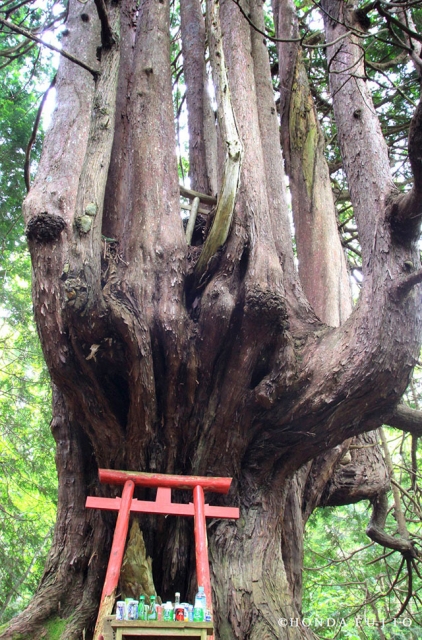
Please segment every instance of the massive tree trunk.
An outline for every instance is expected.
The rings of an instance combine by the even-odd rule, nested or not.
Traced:
[[[234,477],[231,493],[222,502],[240,506],[240,520],[211,522],[208,529],[217,637],[225,640],[304,639],[312,635],[300,622],[280,626],[279,619],[299,620],[301,543],[304,522],[316,505],[342,503],[350,489],[329,477],[347,446],[343,441],[375,429],[399,402],[418,353],[420,336],[418,231],[420,214],[421,169],[418,154],[421,107],[415,115],[410,148],[416,184],[408,196],[398,197],[391,180],[387,153],[365,84],[351,63],[356,47],[352,36],[343,33],[338,16],[327,18],[327,40],[343,39],[328,48],[339,137],[362,246],[364,278],[360,300],[349,318],[347,305],[341,309],[344,266],[336,241],[336,261],[330,272],[327,238],[333,237],[334,208],[329,208],[322,252],[323,272],[311,307],[309,276],[317,272],[315,243],[305,272],[296,272],[289,228],[288,206],[268,55],[262,41],[232,0],[208,1],[206,18],[209,52],[218,105],[218,127],[211,131],[209,113],[198,92],[198,79],[206,73],[190,40],[197,33],[204,51],[203,26],[197,8],[186,2],[182,16],[188,87],[197,95],[189,104],[191,137],[200,145],[191,151],[192,185],[213,190],[212,176],[219,176],[218,204],[207,225],[203,243],[195,254],[186,242],[180,212],[170,62],[169,7],[167,0],[124,0],[106,5],[114,37],[103,41],[94,3],[70,2],[66,47],[99,73],[93,73],[62,59],[57,80],[57,110],[46,138],[38,175],[23,207],[34,270],[34,306],[41,339],[55,389],[53,431],[57,441],[60,487],[58,520],[53,546],[39,591],[28,609],[0,637],[11,638],[18,632],[34,639],[49,616],[64,618],[62,639],[90,637],[107,559],[114,517],[84,511],[85,495],[110,493],[95,480],[98,467]],[[192,525],[181,519],[144,518],[141,522],[158,592],[168,598],[177,590],[193,596]],[[306,124],[317,131],[311,141],[312,173],[307,158],[297,188],[296,209],[306,205],[319,226],[325,207],[316,210],[319,180],[327,187],[317,124]],[[220,153],[228,154],[223,165],[208,167],[217,154],[205,146],[218,132]],[[322,303],[329,281],[338,283],[332,307],[324,309]],[[383,476],[358,494],[372,496],[386,484]],[[260,25],[262,5],[252,0],[246,11]],[[304,74],[297,52],[281,62]],[[337,0],[324,1],[326,16],[340,9]],[[295,101],[288,95],[289,113],[295,117]],[[290,153],[290,176],[298,175]],[[310,100],[306,86],[300,100]]]

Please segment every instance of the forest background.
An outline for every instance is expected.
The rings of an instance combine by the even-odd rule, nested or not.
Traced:
[[[49,377],[43,358],[32,314],[30,257],[27,249],[21,205],[26,192],[25,181],[35,172],[42,145],[43,121],[38,123],[40,104],[55,73],[57,58],[48,49],[15,34],[3,25],[0,31],[0,477],[0,625],[5,623],[24,608],[37,588],[51,541],[56,512],[57,484],[54,462],[54,443],[50,431],[51,403]],[[320,638],[421,638],[422,578],[419,567],[412,571],[398,552],[384,550],[366,537],[365,532],[371,513],[369,502],[340,507],[317,509],[306,527],[304,615]],[[406,144],[411,111],[417,102],[418,88],[414,72],[403,57],[392,60],[388,45],[379,37],[366,51],[382,64],[368,65],[367,70],[384,133],[389,144],[391,164],[395,169],[396,184],[405,191],[410,181]],[[382,444],[392,482],[387,530],[393,535],[397,529],[397,514],[401,512],[413,540],[422,542],[422,484],[420,470],[421,446],[417,436],[385,428]],[[305,49],[305,60],[313,81],[313,91],[327,142],[326,148],[337,205],[339,224],[356,295],[360,285],[360,252],[351,208],[343,175],[338,163],[335,128],[330,101],[326,99],[326,63],[321,49]],[[37,33],[47,32],[58,47],[66,8],[57,3],[15,3],[6,1],[0,5],[0,15]],[[183,70],[179,35],[178,6],[173,2],[173,32],[174,110],[178,125],[180,182],[188,186],[189,164],[185,129],[186,123]],[[309,43],[318,43],[320,30],[314,4],[304,1],[301,5],[302,20],[307,26]],[[419,409],[422,396],[418,364],[405,399],[409,406]],[[275,93],[277,97],[275,45],[268,42],[275,72]],[[422,13],[417,2],[413,4],[416,24],[420,25]],[[377,14],[370,29],[379,30],[381,17]],[[272,30],[272,17],[268,10],[267,29]]]

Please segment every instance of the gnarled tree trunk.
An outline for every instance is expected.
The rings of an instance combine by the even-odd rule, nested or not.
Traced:
[[[35,639],[47,617],[64,618],[63,640],[91,635],[115,519],[84,510],[85,495],[110,493],[96,481],[97,467],[233,477],[233,488],[224,502],[240,506],[240,521],[210,523],[208,529],[217,637],[225,640],[304,639],[312,635],[303,625],[280,626],[279,619],[300,619],[300,565],[303,524],[317,504],[339,503],[340,481],[333,487],[331,473],[347,447],[346,440],[377,428],[400,400],[419,350],[420,330],[417,235],[420,215],[420,160],[416,151],[420,136],[420,106],[414,120],[410,147],[416,184],[408,196],[398,198],[391,181],[386,148],[371,107],[371,97],[351,67],[356,45],[348,34],[328,48],[338,131],[361,241],[365,277],[358,306],[341,326],[350,310],[339,310],[343,297],[335,295],[335,312],[322,310],[327,273],[341,290],[345,275],[337,260],[331,275],[326,242],[323,251],[324,274],[311,308],[308,277],[317,272],[314,244],[307,274],[296,272],[289,228],[289,215],[268,56],[262,40],[231,0],[207,2],[206,29],[218,105],[219,127],[208,136],[209,119],[202,100],[190,101],[191,132],[210,140],[217,132],[228,161],[210,172],[204,164],[217,155],[201,147],[192,165],[194,185],[212,189],[211,175],[220,175],[217,211],[209,223],[200,258],[189,250],[181,223],[171,88],[168,0],[124,0],[106,5],[115,38],[101,47],[101,31],[94,4],[71,1],[66,47],[100,72],[96,76],[64,59],[57,78],[57,111],[46,138],[38,174],[24,207],[34,272],[34,306],[43,348],[55,388],[53,431],[57,441],[60,488],[58,520],[53,546],[39,591],[27,611],[15,619],[1,637],[12,638],[17,632]],[[141,522],[158,592],[167,599],[177,590],[193,596],[192,525],[184,520],[145,517]],[[316,211],[319,180],[325,179],[317,125],[310,145],[311,159],[292,155],[302,150],[291,140],[291,180],[302,161],[297,203],[306,191],[310,211]],[[188,45],[191,4],[186,2],[183,31],[186,65],[193,49]],[[327,18],[327,40],[332,42],[344,31],[337,18]],[[260,2],[243,3],[258,25],[262,8]],[[386,484],[383,476],[359,495],[372,495]],[[324,0],[326,15],[341,10],[336,0]],[[281,61],[303,74],[297,55]],[[286,119],[298,115],[291,94]],[[201,19],[196,7],[192,20],[202,35]],[[198,67],[186,84],[197,89]],[[331,207],[328,237],[333,237],[334,211]],[[305,84],[300,101],[311,100]],[[312,224],[320,225],[321,209]]]

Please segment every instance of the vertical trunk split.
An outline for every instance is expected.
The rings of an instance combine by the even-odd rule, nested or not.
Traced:
[[[214,219],[200,257],[195,269],[195,279],[197,286],[201,285],[207,271],[210,262],[217,252],[226,243],[231,225],[238,185],[242,158],[242,146],[239,136],[232,105],[230,85],[228,79],[222,39],[219,10],[219,3],[213,0],[208,3],[207,13],[210,56],[216,89],[218,106],[217,113],[226,153],[221,186]]]

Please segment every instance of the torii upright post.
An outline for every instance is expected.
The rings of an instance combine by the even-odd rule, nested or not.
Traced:
[[[100,640],[105,617],[111,614],[114,604],[129,524],[130,512],[171,515],[194,516],[194,524],[196,564],[198,584],[204,587],[208,606],[212,614],[212,601],[206,528],[206,517],[217,518],[239,518],[239,509],[231,507],[215,507],[205,504],[204,491],[208,491],[226,494],[229,490],[232,479],[227,478],[192,476],[183,476],[137,472],[119,471],[99,469],[99,478],[102,483],[124,485],[121,498],[87,497],[86,507],[118,511],[118,516],[94,634],[94,640]],[[157,488],[156,501],[142,501],[133,498],[134,486]],[[193,490],[193,503],[181,504],[171,502],[171,489]]]

